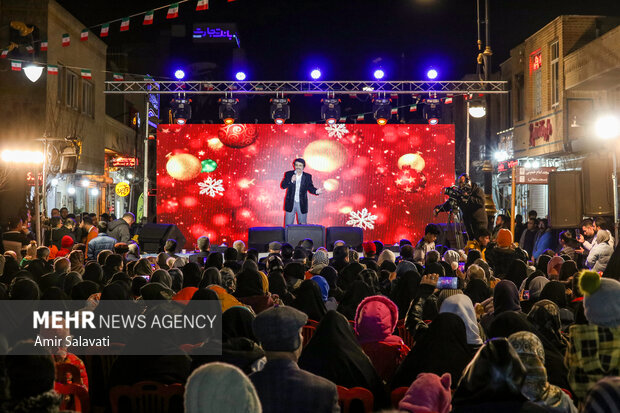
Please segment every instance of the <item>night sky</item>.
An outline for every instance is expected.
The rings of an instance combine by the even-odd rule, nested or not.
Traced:
[[[127,45],[133,43],[155,43],[160,33],[168,30],[171,24],[188,24],[188,35],[194,22],[233,22],[238,25],[241,44],[249,66],[249,80],[289,80],[306,78],[312,65],[322,65],[325,79],[342,80],[370,78],[373,70],[372,60],[381,58],[381,65],[387,73],[386,79],[422,79],[429,65],[439,68],[442,79],[455,79],[475,71],[476,37],[475,0],[238,0],[230,4],[224,0],[210,0],[210,11],[194,12],[196,0],[180,5],[180,18],[166,22],[164,10],[156,12],[154,26],[142,27],[142,17],[132,19],[130,32],[118,33],[118,22],[111,27],[107,43],[112,47],[127,49]],[[491,44],[494,52],[493,63],[495,68],[508,57],[510,50],[560,14],[587,14],[620,16],[620,0],[577,1],[569,0],[519,1],[491,0]],[[186,41],[175,45],[160,56],[168,56],[157,64],[149,63],[150,73],[156,76],[171,76],[174,65],[213,60],[220,66],[209,76],[218,80],[232,79],[232,46],[197,47]],[[170,1],[150,1],[56,0],[88,26],[164,5]],[[130,70],[144,69],[134,62]]]

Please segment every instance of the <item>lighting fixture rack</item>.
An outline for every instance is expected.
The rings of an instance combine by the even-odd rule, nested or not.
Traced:
[[[237,94],[286,95],[365,94],[442,94],[508,94],[507,81],[221,81],[170,81],[145,80],[141,81],[105,81],[105,94],[176,94],[180,93],[203,94],[226,94],[231,96]]]

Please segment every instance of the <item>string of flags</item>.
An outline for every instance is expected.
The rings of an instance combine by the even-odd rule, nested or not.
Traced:
[[[90,32],[94,33],[94,29],[99,28],[99,38],[108,37],[110,32],[110,24],[120,22],[119,32],[126,32],[130,30],[130,23],[132,18],[136,17],[143,16],[142,25],[147,26],[153,24],[156,11],[160,10],[167,9],[166,16],[167,20],[179,18],[179,5],[191,1],[195,1],[195,11],[204,11],[209,9],[209,0],[179,0],[179,1],[153,9],[133,14],[129,16],[85,28],[80,33],[80,41],[88,41]],[[71,37],[69,33],[62,34],[61,43],[62,47],[69,47],[71,44]],[[40,43],[40,51],[48,51],[48,40],[39,40],[32,43]],[[0,57],[4,59],[13,48],[9,47],[0,50]],[[26,46],[28,53],[34,53],[34,47],[31,45]],[[237,0],[227,0],[228,4]]]

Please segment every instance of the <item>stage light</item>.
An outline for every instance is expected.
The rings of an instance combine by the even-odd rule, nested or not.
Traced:
[[[486,114],[486,109],[485,107],[480,105],[475,105],[477,106],[470,106],[469,111],[469,115],[475,118],[481,118],[485,116]]]
[[[335,98],[327,98],[322,100],[321,115],[321,119],[325,121],[326,123],[331,125],[336,124],[340,116],[340,100]]]
[[[441,100],[435,97],[436,98],[427,98],[425,104],[423,108],[423,116],[427,121],[430,125],[434,125],[438,124],[441,117]]]
[[[597,137],[601,139],[612,139],[620,136],[620,120],[618,117],[608,114],[600,117],[595,121],[594,128]]]
[[[316,68],[312,70],[310,74],[311,78],[315,80],[318,80],[321,76],[322,75],[320,69]]]
[[[427,75],[428,79],[429,79],[433,80],[437,78],[438,74],[437,70],[432,68],[427,71]]]
[[[238,99],[232,98],[221,98],[219,101],[220,105],[219,106],[219,117],[225,124],[229,125],[235,123],[238,116],[238,112],[236,108],[236,104],[238,103]]]
[[[175,122],[180,125],[184,125],[190,120],[192,116],[191,104],[191,99],[179,98],[173,98],[170,104],[172,117],[173,117]]]
[[[67,193],[70,195],[74,195],[76,193],[76,189],[74,187],[70,187],[67,189]]]
[[[29,80],[34,83],[35,82],[41,77],[43,71],[43,67],[41,66],[37,66],[33,64],[30,64],[23,69],[24,73]]]
[[[380,80],[384,78],[385,74],[383,70],[381,69],[377,69],[376,71],[375,69],[373,76],[374,74],[375,79]]]
[[[240,71],[236,73],[235,77],[238,81],[242,81],[246,80],[246,74],[242,71]]]
[[[374,99],[373,102],[373,115],[378,124],[382,126],[388,123],[391,118],[391,110],[390,99]]]
[[[498,162],[502,162],[508,159],[508,155],[506,151],[496,151],[494,154],[494,159]]]
[[[285,98],[275,98],[270,100],[271,105],[270,109],[271,117],[276,124],[280,125],[284,124],[286,120],[290,119],[290,114],[289,99]]]
[[[181,69],[177,69],[174,73],[175,78],[179,80],[181,80],[185,78],[185,72]]]
[[[435,118],[429,118],[428,121],[429,125],[437,125],[439,123],[439,119]]]
[[[98,188],[93,188],[90,190],[90,194],[93,196],[95,196],[99,195],[99,191]]]

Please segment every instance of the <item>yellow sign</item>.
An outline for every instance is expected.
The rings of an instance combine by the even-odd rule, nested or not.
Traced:
[[[123,197],[129,195],[130,191],[130,185],[126,182],[119,182],[115,187],[115,191],[118,196]]]

